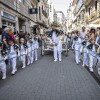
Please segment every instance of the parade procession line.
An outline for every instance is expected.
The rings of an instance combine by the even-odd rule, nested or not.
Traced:
[[[54,62],[53,60],[53,56],[51,55],[45,55],[42,57],[40,57],[38,61],[29,66],[28,66],[24,69],[19,69],[19,71],[15,74],[17,75],[11,76],[9,75],[6,80],[2,81],[1,79],[0,82],[0,100],[100,100],[100,87],[93,77],[91,75],[85,68],[81,66],[81,62],[79,65],[76,65],[74,57],[74,54],[71,52],[69,52],[69,56],[67,57],[63,56],[62,61],[60,62]]]

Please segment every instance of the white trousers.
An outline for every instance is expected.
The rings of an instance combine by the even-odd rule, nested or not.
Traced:
[[[84,53],[83,57],[84,55],[83,59],[83,63],[84,65],[88,65],[89,64],[89,60],[88,55],[85,51]]]
[[[80,51],[79,50],[75,50],[75,58],[77,65],[80,61]]]
[[[27,64],[29,65],[31,62],[31,52],[27,54]]]
[[[37,55],[38,50],[37,47],[34,51],[34,58],[36,62],[38,58],[38,53]]]
[[[93,64],[94,58],[90,53],[89,56],[89,68],[92,69],[93,69]]]
[[[26,55],[22,55],[21,58],[22,64],[23,62],[23,67],[26,67]]]
[[[17,68],[16,65],[16,58],[12,58],[10,61],[12,70],[12,72],[15,72]]]
[[[55,60],[63,58],[62,57],[62,54],[61,56],[62,51],[58,50],[58,47],[56,46],[54,46],[54,58]]]
[[[0,68],[2,72],[2,76],[5,77],[6,77],[6,65],[4,61],[2,62],[0,62]]]

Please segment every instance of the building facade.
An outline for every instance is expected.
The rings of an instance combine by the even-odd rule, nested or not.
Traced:
[[[39,16],[43,17],[44,21],[47,21],[48,19],[48,13],[47,16],[46,14],[46,12],[44,12],[40,9],[42,9],[42,6],[39,6],[40,2],[40,1],[42,2],[41,5],[46,5],[47,7],[47,2],[46,2],[47,0],[0,0],[0,20],[1,24],[0,22],[0,27],[4,28],[8,26],[9,27],[14,27],[15,32],[16,31],[20,31],[21,29],[25,32],[31,33],[32,32],[37,33],[35,32],[39,33],[38,31],[40,27],[42,24],[37,21],[39,21]],[[46,15],[45,17],[43,16],[42,15],[42,14],[45,15]],[[44,24],[43,21],[42,23]],[[46,25],[48,24],[47,22]],[[41,15],[39,14],[41,13]],[[40,19],[41,20],[43,19]]]

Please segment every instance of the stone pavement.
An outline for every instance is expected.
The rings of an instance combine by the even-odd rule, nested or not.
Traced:
[[[51,55],[46,55],[42,57],[40,57],[39,61],[31,65],[24,69],[20,69],[17,73],[16,75],[12,76],[9,75],[6,80],[2,81],[1,79],[0,82],[0,100],[100,100],[100,87],[95,80],[86,69],[81,66],[81,63],[80,65],[76,65],[74,60],[74,56],[71,52],[69,55],[69,57],[63,57],[63,61],[61,62],[53,62],[53,59]]]

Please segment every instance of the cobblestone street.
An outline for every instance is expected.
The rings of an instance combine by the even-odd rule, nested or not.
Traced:
[[[50,55],[46,55],[40,58],[38,62],[36,62],[30,66],[29,66],[23,70],[24,69],[20,69],[15,76],[10,76],[10,74],[7,78],[7,80],[2,81],[1,79],[0,82],[0,100],[100,100],[100,88],[96,81],[95,80],[90,74],[87,70],[79,65],[76,65],[72,53],[71,54],[70,52],[69,57],[63,57],[63,61],[61,62],[56,62],[58,63],[53,62],[52,56]]]

